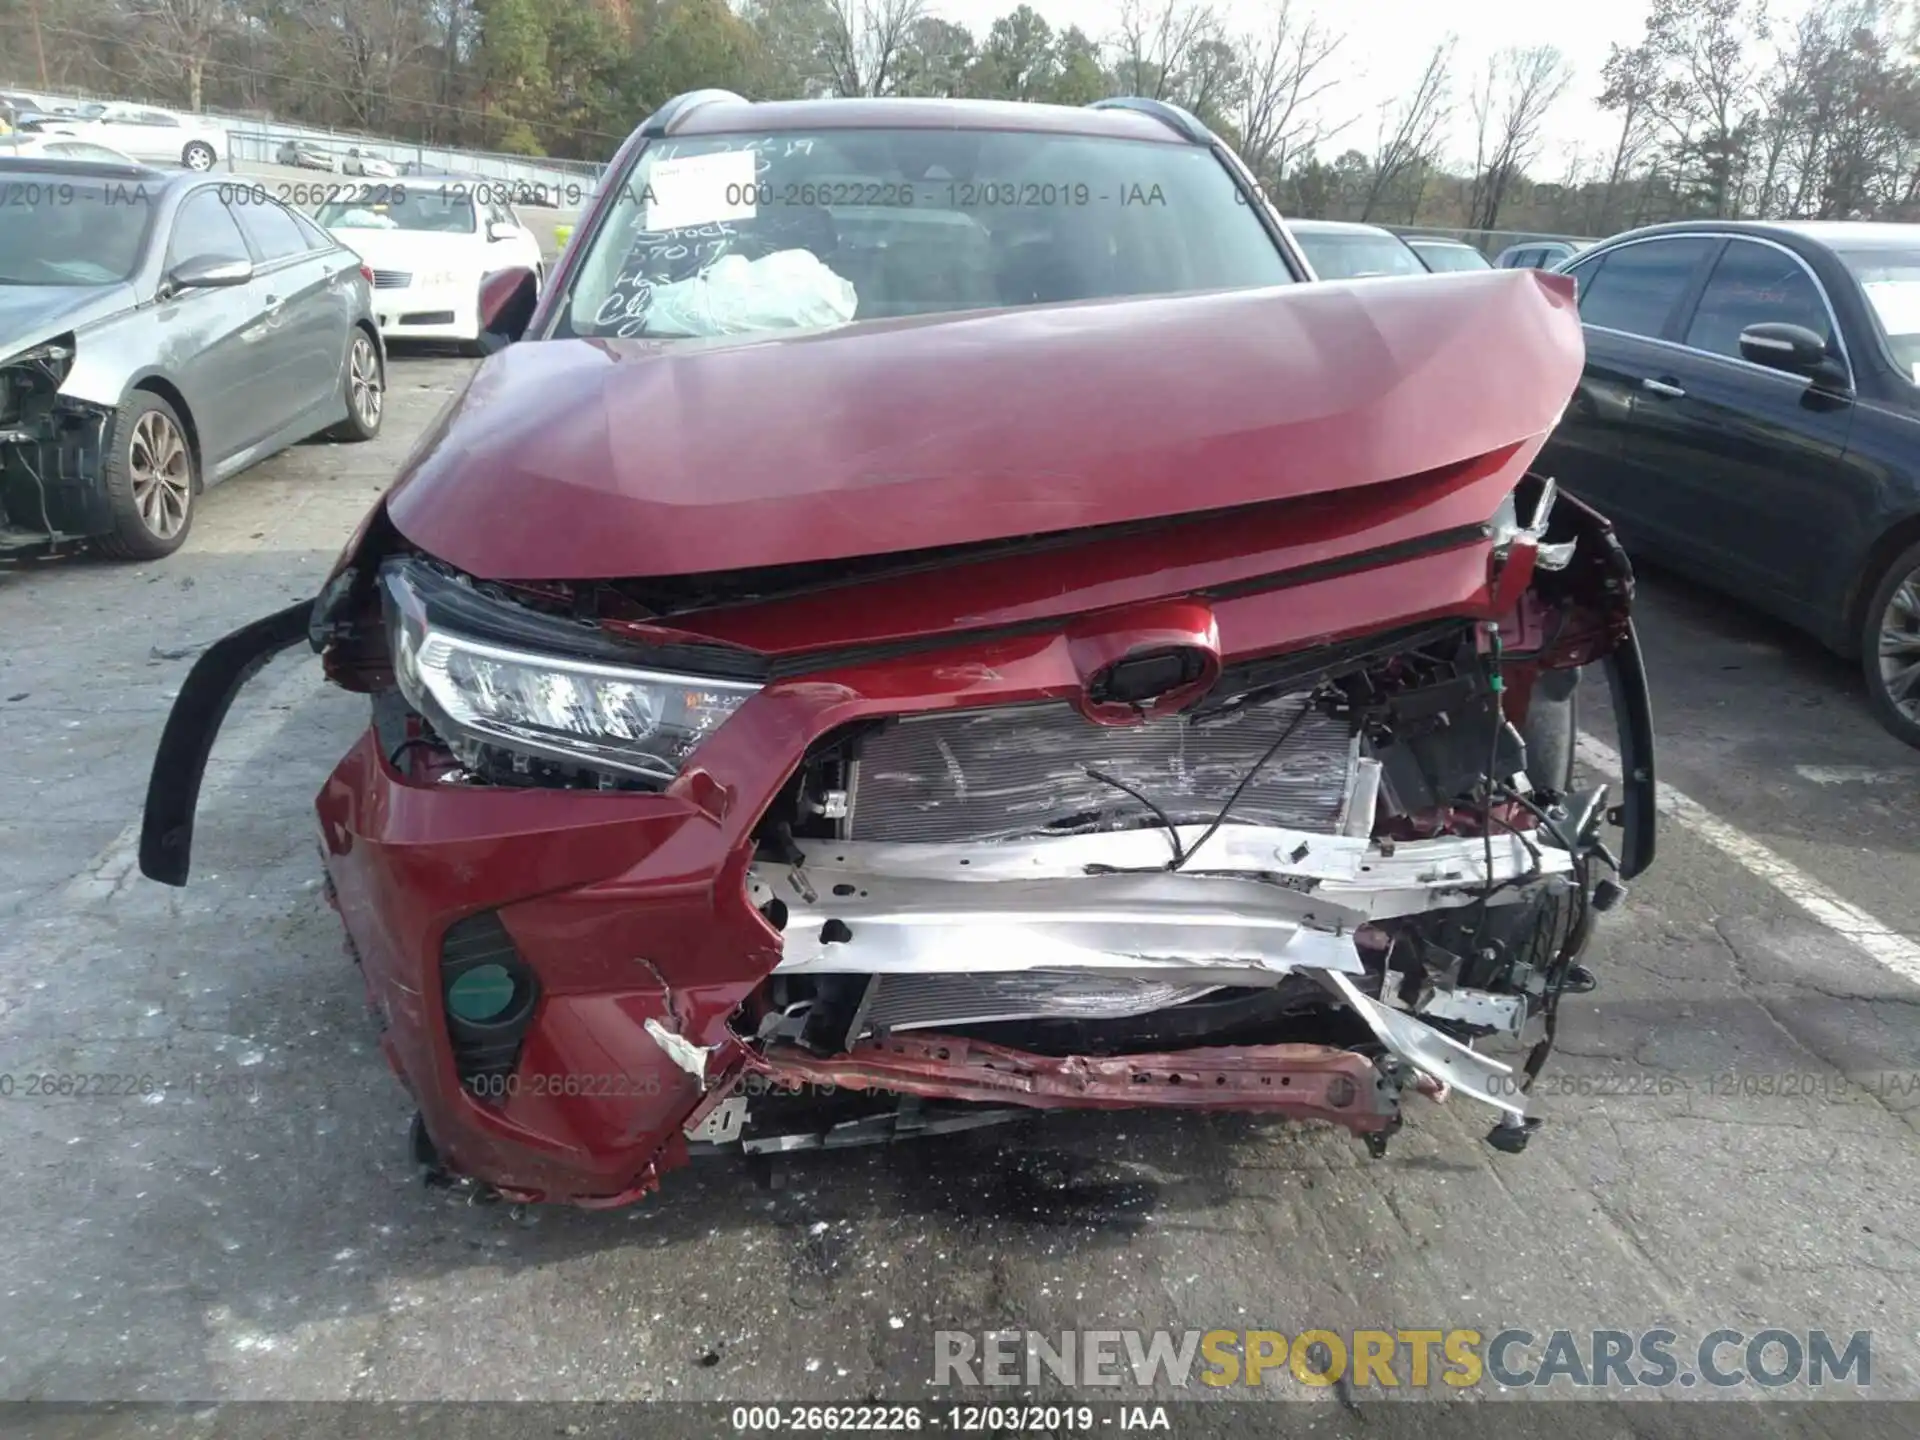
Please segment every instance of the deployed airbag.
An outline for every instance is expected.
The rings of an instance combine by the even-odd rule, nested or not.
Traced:
[[[725,255],[691,278],[655,286],[645,318],[649,335],[710,336],[755,332],[780,328],[808,328],[845,323],[853,318],[858,304],[853,286],[805,249],[789,249],[750,261],[737,254]]]

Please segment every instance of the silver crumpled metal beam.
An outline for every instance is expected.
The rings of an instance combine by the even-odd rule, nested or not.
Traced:
[[[1303,968],[1358,972],[1363,968],[1352,935],[1365,916],[1340,905],[1274,885],[1238,878],[1157,873],[1094,875],[1052,880],[1012,879],[988,882],[907,877],[833,862],[853,846],[837,846],[806,865],[806,890],[782,882],[774,890],[788,907],[780,973],[1014,972],[1037,969],[1086,970],[1204,984],[1262,984]],[[779,877],[757,866],[754,879],[762,886]]]
[[[1346,973],[1328,970],[1316,977],[1350,1006],[1363,1019],[1382,1044],[1423,1073],[1465,1095],[1524,1120],[1528,1114],[1526,1099],[1512,1066],[1474,1050],[1435,1029],[1411,1014],[1385,1006],[1360,992]]]

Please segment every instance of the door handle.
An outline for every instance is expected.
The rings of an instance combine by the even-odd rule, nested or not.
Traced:
[[[1641,382],[1642,389],[1657,395],[1668,398],[1685,398],[1686,392],[1682,386],[1665,379],[1643,378]]]

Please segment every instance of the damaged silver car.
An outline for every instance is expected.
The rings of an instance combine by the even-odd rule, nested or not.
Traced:
[[[0,558],[57,550],[78,541],[112,558],[143,560],[167,556],[185,542],[201,490],[313,434],[361,442],[379,433],[386,360],[358,259],[310,221],[249,183],[80,161],[0,160]]]

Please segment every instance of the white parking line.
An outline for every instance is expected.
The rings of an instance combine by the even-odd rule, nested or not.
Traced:
[[[1663,782],[1658,789],[1657,812],[1703,839],[1758,878],[1765,881],[1820,924],[1846,938],[1880,964],[1911,982],[1920,983],[1920,946],[1852,903],[1765,845],[1714,815],[1682,792]],[[1621,775],[1620,756],[1606,744],[1582,733],[1576,748],[1581,760],[1612,778]]]
[[[287,713],[324,685],[323,672],[307,653],[301,650],[299,662],[255,702],[247,704],[245,689],[236,703],[247,712],[223,727],[200,791],[200,807],[223,790],[266,749],[286,723]],[[110,898],[136,876],[141,820],[138,815],[64,887],[57,902],[63,910],[77,910]]]
[[[1795,772],[1808,781],[1823,785],[1864,784],[1883,785],[1900,785],[1912,782],[1916,778],[1913,771],[1898,771],[1859,765],[1795,765]]]

